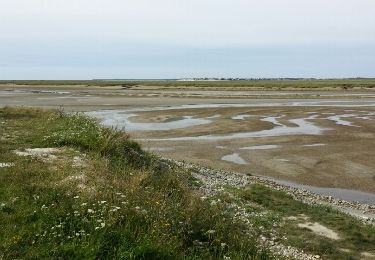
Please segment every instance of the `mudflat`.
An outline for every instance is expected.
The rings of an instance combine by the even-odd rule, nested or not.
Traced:
[[[229,88],[221,89],[204,88],[194,89],[151,87],[140,86],[129,88],[115,87],[11,85],[0,85],[0,106],[33,106],[51,108],[62,107],[67,111],[81,111],[99,119],[105,125],[123,128],[143,144],[144,148],[175,159],[199,163],[207,166],[249,174],[271,177],[279,180],[318,187],[347,189],[371,193],[375,193],[375,90],[369,90],[266,90],[256,90]]]

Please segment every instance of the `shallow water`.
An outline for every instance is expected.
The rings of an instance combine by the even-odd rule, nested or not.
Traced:
[[[145,138],[143,136],[137,140],[146,141],[193,141],[202,142],[198,145],[206,144],[204,141],[225,141],[214,143],[217,149],[221,149],[229,153],[223,155],[219,160],[231,163],[233,167],[240,167],[240,165],[248,165],[251,163],[240,156],[240,152],[249,152],[259,150],[276,149],[282,147],[280,144],[285,144],[285,142],[271,141],[265,143],[272,142],[275,144],[254,145],[253,143],[245,143],[241,145],[241,141],[236,141],[235,145],[238,153],[233,153],[232,140],[237,139],[304,135],[317,136],[322,135],[327,131],[335,130],[339,131],[347,129],[343,127],[330,128],[319,126],[323,119],[326,121],[330,120],[337,124],[343,124],[347,126],[353,126],[351,122],[344,120],[346,118],[367,117],[372,118],[375,113],[368,111],[356,112],[352,114],[341,112],[330,113],[319,110],[315,112],[312,111],[291,115],[283,110],[272,110],[268,116],[262,111],[262,115],[252,115],[234,110],[236,113],[231,118],[234,120],[243,120],[250,116],[257,120],[271,123],[267,125],[267,129],[256,131],[250,131],[246,129],[236,130],[241,132],[233,132],[232,128],[229,133],[215,134],[208,132],[209,134],[197,136],[186,136],[182,130],[178,137],[154,138],[150,135],[146,135],[152,138]],[[176,117],[174,121],[168,121],[153,123],[139,123],[132,121],[137,116],[142,117],[142,112],[151,111],[164,111],[172,109],[182,109],[222,107],[248,107],[248,104],[209,104],[207,105],[190,105],[166,107],[146,108],[126,110],[109,110],[89,112],[87,114],[101,120],[103,125],[110,126],[121,127],[130,132],[179,129],[220,122],[215,118],[225,117],[227,120],[227,111],[224,116],[215,113],[209,114],[202,118],[197,118],[193,116]],[[350,201],[358,201],[362,203],[375,204],[375,194],[346,189],[332,188],[323,188],[299,184],[286,181],[277,181],[280,183],[288,186],[305,189],[310,191],[316,193]],[[318,137],[311,138],[306,136],[307,140],[303,140],[297,145],[294,141],[292,146],[297,146],[305,151],[308,150],[314,152],[317,148],[312,147],[321,147],[327,145]],[[283,167],[289,167],[291,162],[288,158],[288,154],[280,154],[272,159]],[[151,147],[151,151],[166,152],[171,151],[168,146],[173,147],[174,143],[167,142],[162,144]],[[342,103],[332,102],[319,102],[333,107],[342,105]],[[297,105],[305,105],[305,102],[297,102]],[[298,160],[293,159],[292,163],[299,164]],[[315,102],[310,102],[309,105],[315,106]],[[187,142],[187,146],[193,145],[191,142]],[[189,115],[193,115],[193,111],[189,111]],[[240,122],[243,126],[247,122]],[[285,120],[290,122],[284,125]],[[281,117],[285,117],[282,122]],[[224,123],[222,127],[226,127]]]
[[[221,159],[221,160],[231,162],[237,164],[244,165],[248,164],[243,158],[242,159],[238,153],[234,153],[232,154],[223,156]]]
[[[125,112],[140,112],[153,111],[178,110],[189,109],[230,108],[265,107],[297,107],[301,106],[306,107],[364,107],[375,107],[375,100],[362,100],[358,101],[350,100],[331,100],[309,101],[303,101],[283,100],[279,102],[270,101],[264,102],[250,101],[252,102],[245,101],[242,103],[217,103],[195,104],[176,105],[166,106],[161,106],[141,108],[134,108],[126,110],[112,110],[110,111]],[[108,111],[110,110],[101,110],[93,112],[99,112]],[[317,113],[315,112],[309,112],[312,113]]]
[[[253,115],[241,114],[233,116],[232,115],[231,119],[236,120],[243,120],[249,117],[253,117]]]
[[[127,130],[128,131],[162,131],[178,129],[207,124],[209,124],[213,121],[206,118],[194,118],[191,116],[185,116],[181,119],[167,122],[153,123],[141,123],[133,122],[129,119],[132,117],[137,116],[137,114],[127,114],[121,111],[95,111],[93,112],[87,112],[86,114],[93,117],[99,119],[104,126],[112,126]]]
[[[181,119],[167,122],[149,123],[139,123],[131,121],[131,117],[138,116],[134,113],[129,113],[119,110],[110,110],[106,111],[98,111],[86,112],[86,114],[99,119],[104,126],[108,126],[120,128],[129,131],[162,131],[186,128],[188,127],[201,125],[210,124],[214,118],[220,117],[220,115],[216,115],[204,118],[195,118],[191,116],[185,116]],[[224,135],[209,135],[189,137],[164,138],[158,139],[147,139],[150,140],[183,141],[204,140],[215,140],[238,139],[245,138],[268,137],[290,135],[319,135],[328,129],[320,127],[306,120],[315,118],[315,116],[311,116],[307,118],[291,119],[288,121],[298,126],[292,127],[286,126],[278,122],[278,118],[283,116],[271,116],[260,119],[262,121],[269,122],[277,126],[272,129],[264,130],[253,132],[243,132]]]
[[[215,108],[231,107],[235,108],[242,107],[273,106],[277,105],[286,106],[351,106],[350,104],[355,107],[360,106],[370,106],[375,105],[374,101],[361,101],[361,104],[353,103],[357,101],[307,101],[303,102],[269,103],[235,104],[195,104],[138,109],[124,110],[104,110],[87,112],[87,115],[92,116],[101,120],[103,125],[108,126],[113,126],[132,131],[143,131],[154,130],[158,131],[178,129],[194,126],[202,125],[211,123],[213,119],[221,117],[220,113],[212,116],[204,118],[195,118],[191,116],[186,116],[179,120],[167,122],[147,123],[140,123],[132,122],[130,118],[137,115],[136,112],[173,110],[184,109]],[[311,134],[315,135],[320,133],[327,129],[320,128],[307,122],[300,121],[304,119],[293,119],[288,121],[294,120],[299,124],[297,128],[286,127],[277,120],[285,115],[280,116],[262,116],[261,121],[268,122],[281,127],[268,130],[250,133],[238,133],[233,135],[221,136],[213,136],[181,137],[180,140],[220,140],[238,138],[257,137],[278,136],[296,134]],[[324,118],[335,122],[339,125],[358,127],[350,122],[342,119],[348,117],[357,117],[363,119],[370,119],[373,114],[371,112],[363,116],[349,114],[339,115],[334,115]],[[241,114],[230,117],[235,120],[243,120],[249,117],[253,117],[255,115]],[[317,112],[305,112],[312,115],[307,119],[315,119]],[[176,138],[164,139],[173,141]]]
[[[284,116],[280,116],[276,117],[266,117],[259,120],[266,122],[269,122],[275,125],[284,126],[280,123],[279,123],[277,119],[282,117]]]
[[[214,108],[228,108],[232,107],[235,108],[258,107],[272,107],[281,106],[281,107],[285,106],[287,107],[289,106],[317,107],[371,107],[375,106],[375,101],[371,100],[362,100],[358,101],[354,100],[330,100],[308,101],[294,101],[290,100],[286,101],[283,100],[282,102],[258,102],[244,103],[238,104],[240,103],[204,104],[192,104],[173,106],[161,107],[155,108],[158,110],[166,110],[173,109],[171,110],[182,109],[191,109]]]
[[[275,149],[280,147],[280,145],[258,145],[254,146],[251,146],[239,148],[242,150],[260,150]]]
[[[266,177],[266,179],[269,179],[279,184],[286,186],[300,189],[304,189],[311,192],[318,194],[327,196],[331,196],[335,198],[344,200],[352,202],[356,202],[365,203],[371,205],[375,205],[375,193],[370,193],[353,190],[347,189],[336,188],[332,188],[318,187],[300,184],[294,182],[282,180],[273,179],[273,178]]]
[[[315,147],[326,146],[326,144],[322,143],[318,143],[314,144],[310,144],[302,145],[305,147]]]
[[[332,130],[328,128],[323,128],[316,125],[311,122],[306,121],[313,118],[311,117],[308,118],[290,119],[288,121],[296,125],[295,127],[291,127],[283,125],[277,126],[271,129],[252,132],[244,132],[236,133],[225,135],[208,135],[189,137],[162,138],[148,139],[146,140],[163,141],[203,141],[207,140],[208,141],[225,140],[247,138],[274,137],[280,136],[293,135],[321,135],[325,131]]]
[[[334,121],[337,125],[349,126],[354,127],[359,127],[361,126],[354,125],[350,122],[342,119],[343,118],[348,118],[357,116],[358,115],[350,114],[345,114],[343,115],[337,115],[328,117],[327,119],[330,120]]]
[[[208,117],[205,118],[207,119],[212,119],[219,118],[222,116],[219,114],[215,114],[215,115]]]

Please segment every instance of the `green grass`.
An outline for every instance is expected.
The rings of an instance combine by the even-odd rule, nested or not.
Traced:
[[[227,256],[233,259],[270,259],[267,253],[257,248],[253,238],[243,234],[244,227],[242,223],[231,219],[229,215],[224,214],[224,207],[213,207],[206,201],[202,201],[197,193],[188,188],[191,177],[186,171],[172,166],[164,170],[160,170],[158,157],[143,151],[139,145],[130,139],[126,133],[99,127],[96,122],[81,115],[66,115],[58,111],[44,111],[33,109],[0,108],[0,162],[13,162],[14,166],[0,169],[0,259],[42,259],[46,258],[75,259],[219,259]],[[56,147],[60,149],[56,154],[57,158],[21,156],[16,155],[13,151],[37,147]],[[74,165],[74,160],[78,157],[82,158],[84,165],[78,166]]]
[[[12,167],[0,168],[0,259],[41,259],[45,258],[78,259],[222,259],[226,256],[232,259],[270,259],[270,253],[259,248],[256,240],[260,235],[268,237],[277,236],[277,242],[300,249],[312,254],[318,254],[327,259],[360,259],[363,252],[375,253],[375,227],[364,224],[354,218],[327,207],[308,205],[295,200],[289,194],[259,185],[251,185],[244,188],[228,187],[224,193],[204,200],[196,190],[200,183],[191,176],[188,170],[172,165],[167,166],[154,154],[146,152],[124,132],[100,127],[95,121],[80,114],[67,115],[59,111],[44,111],[36,109],[4,108],[0,110],[0,163],[15,163]],[[333,240],[316,234],[306,229],[298,228],[297,223],[317,222],[338,233],[341,239]],[[55,147],[60,150],[54,154],[57,158],[18,156],[14,151],[38,147]],[[236,210],[233,204],[244,208],[251,226],[235,218]],[[77,165],[77,157],[81,163]]]
[[[253,219],[253,221],[258,221],[268,229],[276,229],[279,234],[288,238],[287,243],[292,246],[302,249],[309,252],[313,252],[330,259],[360,259],[360,252],[375,252],[375,226],[365,225],[352,217],[337,211],[329,207],[317,206],[311,206],[295,200],[289,195],[282,191],[275,190],[259,185],[252,185],[243,190],[237,191],[240,198],[246,202],[256,203],[257,207],[253,204],[247,209],[251,212],[267,209],[269,218]],[[300,229],[296,223],[317,222],[333,230],[339,234],[341,238],[337,241],[317,235],[307,229]],[[291,216],[303,216],[296,220],[287,220]],[[352,251],[349,253],[341,251],[342,248]],[[271,223],[277,223],[277,229]]]

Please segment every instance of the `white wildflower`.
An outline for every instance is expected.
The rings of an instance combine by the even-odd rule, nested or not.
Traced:
[[[120,209],[122,208],[116,206],[112,206],[112,209],[109,211],[114,212],[115,212],[119,210]]]
[[[213,234],[217,231],[213,230],[209,230],[208,229],[207,234]]]

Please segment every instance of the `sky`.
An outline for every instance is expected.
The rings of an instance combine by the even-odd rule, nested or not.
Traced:
[[[227,77],[310,77],[325,78],[348,77],[375,77],[375,0],[369,0],[233,0],[31,0],[0,0],[0,79],[77,79],[112,78],[154,78]]]

